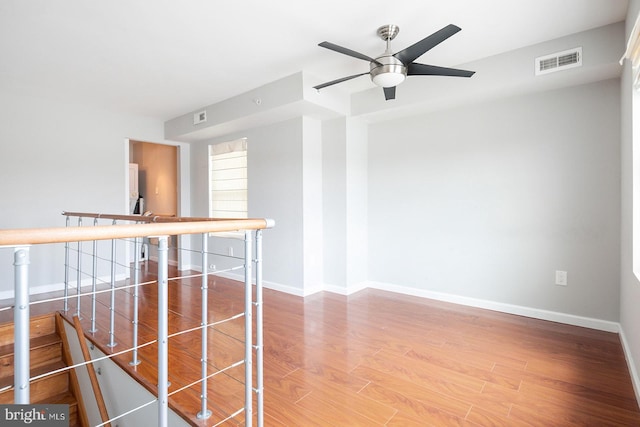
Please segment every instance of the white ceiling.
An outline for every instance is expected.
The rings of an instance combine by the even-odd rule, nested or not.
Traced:
[[[0,5],[0,90],[66,99],[113,110],[144,115],[166,120],[230,97],[302,70],[327,81],[344,76],[368,71],[368,63],[316,46],[326,40],[372,56],[384,51],[384,44],[374,33],[379,26],[392,23],[400,26],[400,33],[391,45],[396,52],[451,23],[460,26],[463,30],[419,58],[419,62],[445,66],[453,66],[544,41],[623,20],[628,6],[628,0],[396,0],[351,0],[296,1],[272,0],[215,1],[211,0],[125,0],[101,1],[72,0],[1,0]],[[350,92],[373,87],[367,76],[339,85]]]

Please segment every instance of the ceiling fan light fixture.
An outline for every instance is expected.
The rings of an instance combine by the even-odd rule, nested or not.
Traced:
[[[384,72],[371,77],[372,78],[373,83],[380,87],[394,87],[403,82],[406,76],[402,73],[394,72]]]
[[[407,73],[407,68],[401,64],[386,64],[381,66],[372,67],[370,74],[372,82],[380,87],[394,87],[401,83],[405,80]]]

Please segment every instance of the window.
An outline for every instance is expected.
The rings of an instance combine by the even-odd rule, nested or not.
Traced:
[[[626,58],[631,64],[631,82],[629,90],[632,92],[630,105],[631,111],[631,130],[630,134],[632,151],[632,168],[631,172],[632,190],[632,261],[633,271],[636,277],[640,279],[640,135],[637,131],[640,126],[640,14],[636,19],[635,23],[628,40],[626,52],[620,61],[621,65]]]
[[[244,138],[234,141],[216,144],[209,146],[209,216],[215,218],[247,218],[248,212],[247,148],[247,142]]]
[[[633,85],[635,89],[640,89],[640,14],[636,19],[635,23],[628,40],[625,52],[619,63],[622,65],[624,59],[629,59],[632,65],[633,75]]]

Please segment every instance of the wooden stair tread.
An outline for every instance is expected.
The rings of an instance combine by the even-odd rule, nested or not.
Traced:
[[[40,375],[63,368],[66,366],[63,361],[57,361],[52,363],[51,363],[38,368],[35,368],[31,370],[31,376],[34,377]],[[60,373],[66,373],[66,371],[64,371]]]
[[[30,339],[33,339],[37,337],[56,333],[55,320],[55,316],[52,312],[44,315],[34,316],[30,318]],[[0,346],[12,345],[14,341],[14,326],[13,322],[8,322],[0,325]]]
[[[61,360],[62,339],[56,334],[50,334],[30,339],[30,367],[33,369],[57,361]],[[0,347],[0,379],[7,377],[13,377],[15,358],[13,344],[8,344]]]
[[[31,338],[30,343],[31,343],[30,348],[33,349],[48,345],[59,343],[62,341],[60,337],[57,333],[50,334]]]
[[[69,423],[70,427],[76,426],[80,426],[78,419],[78,401],[69,390],[67,392],[59,394],[32,402],[34,404],[64,404],[69,406]]]
[[[31,402],[34,404],[67,404],[71,406],[73,405],[77,405],[77,399],[73,396],[71,392],[67,391],[67,392],[59,394],[37,401]]]
[[[30,339],[30,350],[32,350],[47,346],[54,344],[61,343],[61,338],[57,333],[54,333],[35,337]],[[0,357],[14,354],[14,343],[12,342],[0,346]]]
[[[60,369],[66,366],[63,361],[58,361],[35,368],[31,369],[30,376],[31,378],[53,371]],[[0,378],[0,388],[4,388],[13,384],[14,376]],[[67,373],[67,371],[63,371],[56,375],[61,375]],[[39,379],[34,381],[34,382],[42,380],[48,378],[44,377]]]

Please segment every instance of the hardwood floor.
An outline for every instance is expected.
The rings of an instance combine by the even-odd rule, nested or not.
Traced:
[[[325,293],[303,300],[274,293],[265,296],[267,311],[265,318],[265,407],[270,425],[419,426],[640,426],[640,416],[618,335],[373,290],[364,290],[349,298]]]
[[[611,426],[640,426],[640,414],[618,335],[554,323],[375,290],[365,290],[348,297],[323,292],[305,299],[264,289],[264,397],[266,426]],[[170,393],[199,376],[199,332],[174,337],[170,343]],[[170,282],[170,331],[199,325],[199,278]],[[214,414],[208,421],[192,420],[195,426],[211,425],[242,403],[242,365],[227,375],[214,376],[209,388]],[[242,357],[242,319],[222,325],[210,334],[211,369]],[[242,311],[242,285],[222,278],[210,277],[209,314],[215,319]],[[157,321],[154,286],[145,286],[141,293],[141,341],[152,339]],[[131,306],[128,294],[118,293],[117,351],[124,349],[129,340]],[[151,389],[155,383],[155,345],[140,350],[142,362],[134,373]],[[172,406],[195,415],[199,410],[199,385],[173,395]],[[108,324],[105,317],[94,337],[106,344]],[[106,316],[108,295],[103,294],[98,308],[102,316]],[[243,425],[242,415],[222,425]],[[122,365],[128,365],[130,354],[120,357]],[[90,307],[88,298],[82,302],[83,312]],[[83,323],[88,330],[89,315],[84,315]]]

